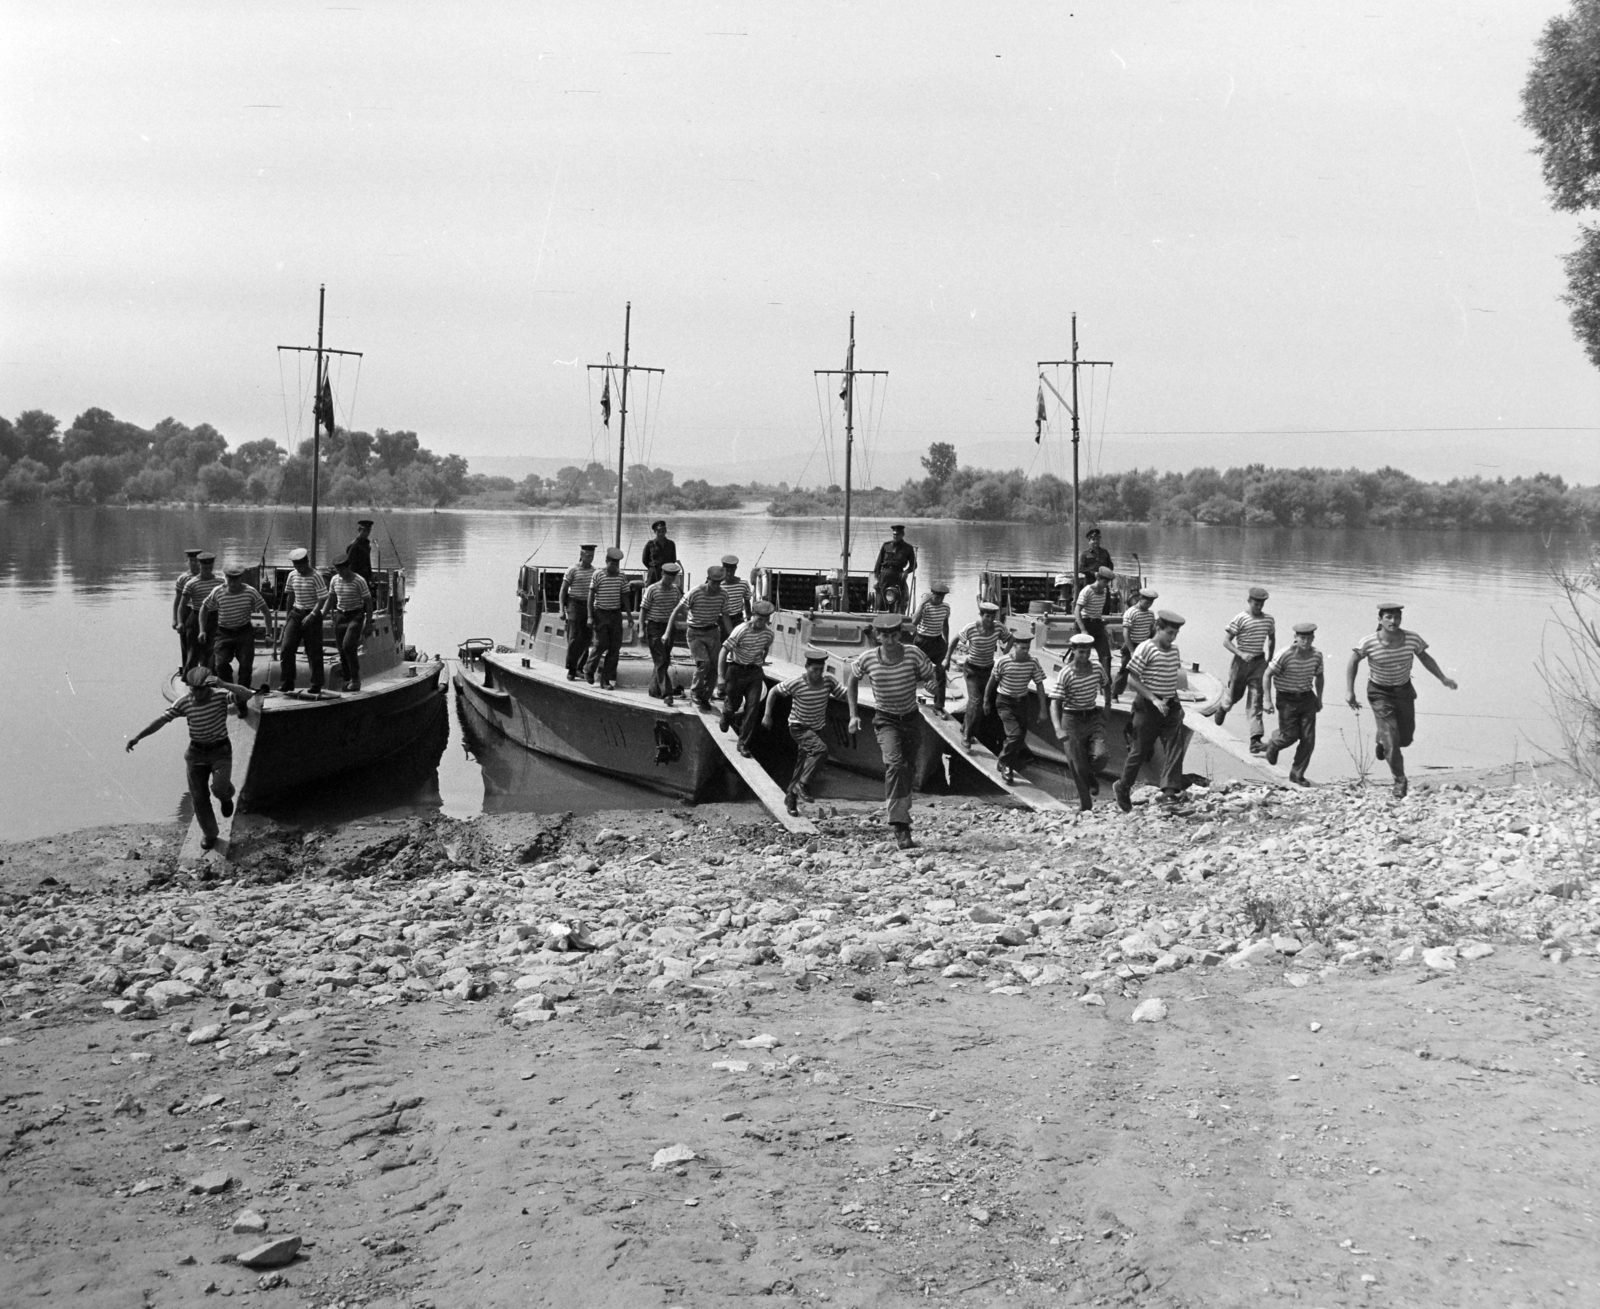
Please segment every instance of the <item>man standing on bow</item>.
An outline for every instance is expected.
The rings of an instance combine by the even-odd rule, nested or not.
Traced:
[[[666,535],[667,527],[666,519],[657,519],[651,525],[653,536],[642,548],[641,561],[646,571],[646,584],[652,584],[661,580],[666,563],[677,561],[676,544]]]
[[[698,708],[708,712],[712,707],[710,698],[715,678],[723,635],[722,626],[726,602],[721,585],[724,572],[722,565],[712,565],[706,571],[706,580],[680,600],[668,620],[668,631],[674,630],[680,615],[686,618],[687,647],[697,666],[690,693]]]
[[[191,625],[192,639],[189,654],[189,667],[209,667],[211,660],[210,642],[200,619],[202,606],[211,593],[224,585],[224,579],[214,573],[215,554],[204,550],[198,555],[199,573],[188,580],[184,588],[180,606],[186,622]]]
[[[721,585],[724,596],[723,632],[725,636],[749,617],[753,592],[750,584],[738,576],[739,557],[732,554],[725,554],[721,560],[723,575]]]
[[[364,518],[357,520],[357,534],[344,552],[349,561],[352,571],[364,581],[370,589],[373,584],[373,574],[371,560],[371,531],[375,520]]]
[[[298,646],[303,646],[310,673],[310,690],[313,695],[320,694],[324,681],[323,630],[322,607],[328,593],[327,585],[309,562],[305,548],[296,548],[289,553],[291,568],[284,585],[287,611],[280,648],[280,692],[289,692],[295,690],[296,678],[295,654]]]
[[[244,568],[236,565],[225,569],[226,585],[213,591],[202,604],[201,619],[208,632],[208,638],[212,651],[212,669],[223,683],[252,684],[255,644],[255,632],[252,622],[252,614],[259,611],[265,619],[267,641],[271,642],[273,635],[273,615],[259,590],[244,584]],[[241,718],[247,714],[247,700],[239,699],[238,708]],[[236,657],[239,674],[234,678],[232,664]]]
[[[762,598],[754,602],[751,618],[735,627],[722,645],[718,655],[717,676],[717,693],[724,700],[719,729],[725,732],[735,722],[738,727],[738,753],[747,756],[751,755],[750,744],[761,712],[764,687],[762,668],[775,638],[768,622],[775,606]]]
[[[1182,673],[1181,654],[1174,640],[1186,620],[1174,611],[1158,611],[1154,636],[1141,644],[1135,652],[1128,669],[1129,683],[1135,693],[1131,729],[1131,745],[1122,775],[1112,788],[1118,805],[1125,812],[1132,811],[1131,791],[1144,764],[1153,757],[1158,743],[1164,751],[1160,783],[1164,798],[1175,800],[1183,789],[1183,767],[1185,748],[1183,709],[1177,694]]]
[[[1106,670],[1092,657],[1094,642],[1088,634],[1080,631],[1069,639],[1069,658],[1061,667],[1047,692],[1053,729],[1069,758],[1081,812],[1092,809],[1092,797],[1099,789],[1097,774],[1107,761],[1108,753],[1105,731],[1105,716],[1100,701],[1110,688]]]
[[[653,671],[649,691],[650,697],[662,699],[670,708],[677,691],[671,672],[671,655],[675,633],[669,622],[684,594],[680,585],[681,567],[675,560],[668,560],[660,565],[661,579],[645,587],[640,610],[648,646],[652,655]]]
[[[1266,666],[1273,656],[1275,644],[1275,621],[1263,608],[1269,592],[1263,587],[1254,586],[1249,589],[1246,610],[1235,616],[1226,627],[1224,644],[1231,656],[1229,675],[1218,700],[1200,711],[1222,725],[1229,709],[1243,697],[1245,701],[1250,737],[1251,754],[1264,753],[1263,682]]]
[[[806,647],[803,654],[805,672],[773,688],[767,697],[762,719],[762,726],[769,731],[773,728],[774,702],[780,699],[789,700],[788,729],[797,751],[796,766],[785,793],[785,808],[792,815],[798,815],[798,804],[814,802],[808,786],[828,753],[822,734],[827,725],[827,715],[830,702],[844,698],[844,692],[835,678],[826,671],[827,653],[820,648]]]
[[[1147,586],[1140,591],[1134,604],[1122,614],[1122,635],[1121,662],[1112,690],[1112,700],[1118,699],[1126,688],[1128,680],[1128,670],[1133,655],[1140,645],[1154,634],[1156,619],[1152,607],[1154,601],[1159,598],[1158,592]]]
[[[963,734],[966,746],[970,750],[985,716],[985,701],[998,650],[1009,649],[1012,639],[1009,632],[996,621],[1000,606],[990,601],[981,601],[978,606],[981,617],[960,632],[955,645],[966,650],[965,669],[966,695]]]
[[[917,569],[917,557],[915,549],[905,539],[905,528],[903,524],[891,525],[891,539],[881,545],[873,570],[876,606],[880,611],[890,607],[889,591],[894,591],[899,598],[894,605],[897,612],[904,609],[907,574]]]
[[[1025,748],[1025,735],[1034,715],[1029,695],[1030,689],[1037,688],[1039,710],[1043,711],[1046,701],[1044,669],[1032,655],[1033,627],[1024,618],[1012,618],[1009,629],[1012,640],[1011,649],[997,658],[986,692],[986,709],[997,714],[1004,728],[1005,740],[998,757],[999,769],[1004,780],[1011,783]]]
[[[933,705],[940,714],[944,714],[946,699],[947,665],[949,660],[950,608],[947,599],[949,588],[948,583],[936,580],[912,617],[913,643],[926,654],[934,666],[936,677]]]
[[[902,643],[902,618],[896,613],[880,613],[873,618],[873,630],[880,643],[847,666],[846,695],[850,716],[847,730],[852,734],[860,732],[859,685],[865,679],[872,690],[875,704],[873,725],[884,764],[886,817],[900,849],[914,847],[911,829],[911,794],[920,738],[921,717],[915,696],[918,686],[934,687],[933,666],[920,649]]]
[[[594,684],[598,673],[602,690],[615,689],[623,630],[623,609],[628,580],[621,574],[620,565],[624,552],[619,546],[607,548],[605,569],[592,578],[589,595],[589,621],[593,636],[593,648],[585,668],[585,678],[590,685]]]
[[[196,636],[191,624],[183,611],[184,594],[190,581],[199,575],[200,568],[198,557],[201,551],[198,547],[186,551],[187,569],[176,577],[172,612],[172,628],[178,633],[180,641],[180,674],[190,666],[189,652]]]
[[[343,692],[353,693],[361,691],[359,653],[362,637],[370,634],[374,600],[366,581],[355,573],[347,555],[340,555],[334,562],[335,572],[329,583],[329,590],[323,601],[323,610],[333,616],[335,643],[340,659]]]
[[[1093,526],[1084,534],[1088,544],[1079,558],[1077,566],[1077,581],[1079,588],[1092,584],[1101,568],[1111,569],[1114,575],[1115,566],[1111,555],[1101,544],[1101,529]]]
[[[565,663],[568,681],[576,681],[583,672],[591,637],[589,607],[589,594],[595,571],[593,563],[596,544],[582,544],[580,548],[579,562],[568,569],[563,577],[558,596],[558,603],[567,624],[567,650]]]
[[[1077,598],[1074,613],[1079,632],[1089,635],[1102,667],[1109,677],[1111,656],[1108,632],[1104,616],[1111,599],[1111,584],[1115,574],[1108,566],[1099,566],[1094,582],[1081,590]]]

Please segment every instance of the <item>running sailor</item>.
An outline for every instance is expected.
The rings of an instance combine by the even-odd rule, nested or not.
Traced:
[[[781,698],[789,701],[788,730],[797,750],[796,766],[785,793],[785,806],[790,815],[798,815],[798,804],[814,802],[809,787],[814,776],[827,754],[827,746],[821,734],[826,729],[829,703],[844,698],[844,692],[835,677],[826,671],[827,653],[821,649],[807,646],[803,653],[805,672],[774,687],[767,697],[761,725],[769,731],[773,728],[774,703]]]
[[[1007,783],[1011,782],[1024,750],[1025,736],[1033,718],[1033,702],[1029,695],[1030,688],[1037,688],[1037,705],[1042,712],[1046,703],[1045,675],[1042,667],[1032,654],[1033,627],[1024,619],[1015,616],[1008,625],[1012,641],[1010,649],[996,660],[986,692],[986,706],[989,712],[997,714],[1004,728],[1005,740],[998,757],[1000,772]]]
[[[919,685],[933,689],[935,678],[933,666],[921,649],[902,644],[902,618],[897,612],[875,614],[872,625],[880,645],[864,653],[847,667],[846,696],[850,714],[848,730],[852,735],[860,731],[859,683],[866,678],[873,692],[875,708],[873,725],[884,763],[886,816],[901,850],[915,846],[911,831],[912,775],[919,747],[921,719],[915,694]]]
[[[1131,790],[1143,765],[1153,757],[1158,742],[1164,751],[1160,783],[1164,799],[1174,800],[1183,788],[1183,765],[1186,742],[1182,704],[1177,695],[1182,669],[1181,655],[1174,641],[1186,619],[1171,610],[1158,611],[1155,634],[1138,647],[1129,665],[1129,683],[1135,692],[1131,729],[1132,741],[1121,777],[1112,787],[1117,803],[1124,812],[1132,811]]]
[[[1108,760],[1104,710],[1100,705],[1109,688],[1109,678],[1105,669],[1093,657],[1094,639],[1086,632],[1077,632],[1069,640],[1069,654],[1047,691],[1052,725],[1068,756],[1081,811],[1092,809],[1092,795],[1100,791],[1097,776]]]
[[[1416,692],[1411,682],[1413,659],[1417,660],[1448,689],[1457,690],[1457,682],[1444,674],[1428,651],[1428,643],[1418,634],[1402,628],[1403,607],[1395,601],[1380,602],[1378,629],[1354,648],[1347,667],[1348,705],[1359,713],[1360,705],[1356,697],[1355,681],[1358,664],[1365,658],[1369,665],[1367,697],[1373,712],[1377,734],[1376,754],[1379,761],[1387,759],[1393,779],[1394,798],[1404,798],[1409,790],[1401,750],[1414,742]]]

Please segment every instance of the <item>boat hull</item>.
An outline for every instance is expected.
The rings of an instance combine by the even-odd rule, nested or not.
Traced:
[[[685,799],[700,799],[721,772],[724,757],[709,736],[707,721],[693,708],[668,707],[638,690],[601,691],[582,681],[567,682],[564,669],[527,654],[493,653],[457,666],[454,679],[459,705],[476,732],[501,736],[527,749]]]

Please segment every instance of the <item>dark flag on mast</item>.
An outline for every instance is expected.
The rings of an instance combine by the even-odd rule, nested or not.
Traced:
[[[609,371],[605,376],[602,395],[600,403],[603,425],[608,428],[612,409],[609,386]]]
[[[334,426],[334,407],[330,384],[326,374],[322,381],[320,392],[314,404],[314,422],[321,423],[326,429],[331,431]]]
[[[1036,421],[1036,430],[1035,443],[1040,444],[1042,437],[1042,429],[1047,420],[1047,414],[1043,392],[1043,385],[1041,380],[1037,394]]]

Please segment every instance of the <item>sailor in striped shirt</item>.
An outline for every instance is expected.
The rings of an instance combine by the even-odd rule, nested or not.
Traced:
[[[1246,610],[1235,616],[1226,627],[1224,643],[1231,656],[1230,670],[1219,699],[1200,711],[1222,725],[1229,709],[1242,698],[1245,702],[1249,728],[1251,753],[1264,752],[1263,683],[1266,665],[1273,658],[1275,642],[1275,621],[1262,610],[1269,593],[1263,587],[1255,586],[1249,589]]]
[[[1325,682],[1323,656],[1314,646],[1316,623],[1302,622],[1294,625],[1294,639],[1269,664],[1264,683],[1264,694],[1268,701],[1266,712],[1271,713],[1274,693],[1280,723],[1266,743],[1265,756],[1269,764],[1276,765],[1280,751],[1297,744],[1289,776],[1291,781],[1303,786],[1309,785],[1305,773],[1315,747],[1317,714],[1321,710]]]
[[[969,750],[984,720],[987,688],[998,650],[1010,647],[1011,635],[997,621],[999,606],[991,601],[981,601],[979,605],[980,619],[966,628],[957,636],[955,646],[966,650],[964,672],[966,684],[966,696],[962,731]]]
[[[1111,584],[1115,576],[1111,567],[1099,566],[1093,583],[1083,588],[1078,595],[1074,612],[1079,631],[1087,633],[1091,638],[1100,662],[1109,676],[1111,657],[1110,643],[1104,615],[1111,598]]]
[[[305,548],[296,548],[289,553],[291,569],[285,580],[287,611],[280,647],[280,692],[290,692],[295,689],[296,679],[295,657],[297,648],[303,644],[310,671],[310,689],[313,694],[321,693],[324,681],[323,630],[322,606],[327,594],[327,587],[322,578],[310,564]]]
[[[214,573],[215,554],[206,550],[198,556],[199,572],[184,584],[180,606],[187,622],[191,623],[193,638],[185,671],[196,666],[210,666],[210,644],[201,621],[201,607],[213,590],[224,585],[224,579]]]
[[[680,616],[686,617],[687,646],[696,664],[696,671],[691,688],[691,694],[700,710],[707,711],[712,708],[710,699],[723,635],[721,626],[726,602],[720,587],[725,569],[720,565],[712,565],[707,569],[705,582],[688,593],[679,602],[669,620],[669,627],[674,627]]]
[[[669,707],[678,691],[671,674],[671,657],[674,635],[670,620],[683,595],[680,583],[681,567],[674,559],[659,564],[661,576],[659,580],[646,587],[641,600],[641,611],[647,643],[652,657],[653,669],[649,692],[652,697],[662,699]]]
[[[813,802],[808,786],[828,751],[822,733],[826,729],[829,704],[845,697],[837,680],[826,671],[827,654],[823,649],[808,646],[803,652],[805,673],[778,684],[767,696],[761,725],[767,730],[772,730],[775,702],[781,699],[789,701],[788,730],[797,750],[796,766],[785,793],[785,806],[790,814],[798,814],[798,804]]]
[[[743,755],[750,755],[750,742],[757,724],[764,694],[764,682],[761,670],[775,637],[768,623],[774,607],[768,600],[755,600],[751,618],[735,627],[722,645],[718,655],[717,694],[725,700],[720,719],[720,729],[727,732],[731,722],[738,721],[738,751]]]
[[[1121,777],[1112,788],[1119,807],[1125,812],[1132,811],[1131,790],[1145,764],[1153,758],[1158,742],[1163,748],[1163,761],[1159,781],[1165,799],[1175,799],[1183,788],[1183,765],[1187,739],[1182,706],[1177,694],[1182,676],[1182,658],[1174,640],[1186,620],[1171,610],[1158,611],[1155,634],[1137,648],[1128,668],[1129,682],[1135,693],[1131,727],[1131,745]]]
[[[919,648],[902,644],[902,616],[892,611],[875,614],[871,627],[880,644],[847,666],[846,695],[850,713],[848,731],[853,735],[860,731],[859,684],[865,678],[870,684],[874,699],[873,727],[884,763],[886,816],[901,850],[916,845],[911,834],[912,775],[919,747],[921,718],[916,703],[917,685],[934,687],[933,665]]]
[[[348,555],[342,554],[334,562],[335,574],[330,581],[329,590],[322,603],[324,611],[333,615],[336,648],[339,654],[344,691],[353,693],[361,690],[359,654],[361,639],[371,631],[370,616],[374,603],[371,591],[364,579],[355,572]]]
[[[935,709],[942,714],[945,710],[946,694],[946,668],[949,656],[949,626],[951,609],[946,600],[949,589],[947,582],[935,581],[913,616],[913,644],[924,652],[934,665],[936,679],[934,693]]]
[[[1104,668],[1092,656],[1095,642],[1087,633],[1077,632],[1069,640],[1069,657],[1047,690],[1052,724],[1069,758],[1081,811],[1092,808],[1092,795],[1099,791],[1097,776],[1108,760],[1104,713],[1100,706],[1100,698],[1109,689],[1109,678]]]
[[[186,550],[187,562],[186,571],[176,576],[172,612],[172,627],[180,636],[180,673],[189,666],[189,651],[192,639],[191,631],[183,611],[184,594],[188,584],[199,572],[198,556],[201,552],[199,548]]]
[[[589,592],[595,572],[593,561],[596,544],[582,544],[578,563],[568,568],[563,576],[558,595],[558,605],[566,622],[567,634],[566,672],[568,681],[578,681],[588,654],[590,638]]]
[[[1363,658],[1369,662],[1368,701],[1374,715],[1377,738],[1376,753],[1379,760],[1387,759],[1393,777],[1395,798],[1403,798],[1409,790],[1401,750],[1413,743],[1415,727],[1415,690],[1411,683],[1413,660],[1417,660],[1448,689],[1457,690],[1457,683],[1442,672],[1421,636],[1401,628],[1402,606],[1394,601],[1380,602],[1378,630],[1355,647],[1347,666],[1348,705],[1360,712],[1354,684],[1358,667]]]
[[[1005,731],[1005,740],[998,757],[1000,771],[1006,781],[1011,782],[1024,750],[1025,736],[1032,718],[1034,703],[1028,691],[1037,686],[1039,709],[1043,709],[1045,701],[1045,675],[1042,667],[1032,654],[1033,627],[1025,620],[1017,617],[1010,626],[1011,648],[997,658],[985,694],[988,712],[997,713]]]
[[[621,573],[620,565],[624,552],[619,546],[607,548],[605,570],[593,576],[589,586],[588,605],[593,644],[585,669],[585,678],[592,686],[598,673],[601,689],[615,689],[623,630],[623,610],[628,581]]]
[[[721,562],[724,572],[722,587],[724,598],[723,630],[725,635],[736,625],[744,621],[749,613],[753,592],[749,583],[737,576],[737,569],[740,561],[737,555],[728,554],[722,557]]]
[[[234,789],[231,779],[232,755],[227,726],[227,698],[224,691],[248,698],[251,693],[248,687],[223,682],[202,666],[186,672],[184,680],[190,688],[161,715],[128,740],[125,748],[130,754],[138,742],[182,716],[189,727],[190,744],[185,754],[187,781],[196,818],[203,832],[203,849],[212,849],[220,831],[210,797],[215,794],[224,817],[232,816]]]
[[[215,625],[208,635],[212,646],[212,669],[223,681],[234,682],[232,660],[238,658],[238,683],[248,686],[252,684],[255,643],[255,631],[250,618],[255,611],[264,614],[268,642],[272,640],[272,614],[261,593],[243,582],[244,569],[238,565],[226,569],[226,585],[214,591],[203,601],[201,615],[203,623]],[[246,711],[245,702],[241,701],[238,708],[242,717]]]
[[[1133,654],[1140,644],[1154,634],[1156,620],[1152,607],[1154,601],[1159,598],[1158,592],[1148,587],[1140,590],[1133,606],[1124,611],[1122,618],[1122,640],[1121,663],[1112,688],[1112,700],[1119,699],[1127,685],[1129,667]]]

